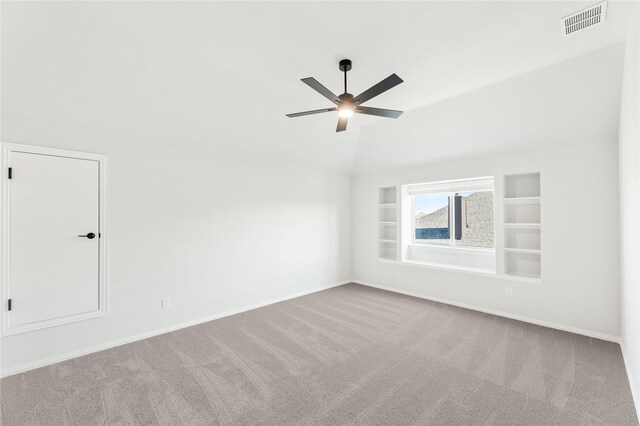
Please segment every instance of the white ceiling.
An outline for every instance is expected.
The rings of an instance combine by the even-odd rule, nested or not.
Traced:
[[[410,110],[624,40],[630,3],[610,2],[606,23],[568,38],[561,37],[558,19],[594,2],[559,1],[547,2],[232,2],[43,2],[2,2],[2,137],[9,135],[12,115],[85,127],[100,132],[140,139],[142,143],[179,145],[208,152],[230,153],[329,166],[350,171],[357,151],[359,129],[379,119],[365,116],[354,116],[345,133],[335,134],[335,114],[288,119],[284,114],[329,106],[327,101],[298,80],[311,75],[337,93],[343,81],[336,62],[347,56],[355,65],[350,75],[350,92],[357,94],[395,71],[406,82],[369,102],[370,106]],[[392,124],[403,126],[402,117]]]
[[[619,126],[619,116],[625,47],[621,42],[538,70],[521,75],[404,113],[402,125],[380,120],[362,128],[360,135],[353,172],[361,173],[416,166],[468,156],[477,157],[483,154],[530,150],[537,153],[542,146],[574,145],[577,149],[588,144],[616,144]]]

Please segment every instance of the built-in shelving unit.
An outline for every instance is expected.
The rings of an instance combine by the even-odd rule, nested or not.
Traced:
[[[505,248],[504,250],[505,252],[522,253],[541,253],[541,250],[532,249],[514,248]]]
[[[514,197],[510,198],[504,198],[505,205],[506,204],[540,204],[540,197]]]
[[[528,174],[504,175],[504,256],[505,274],[529,278],[541,278],[541,206],[540,173],[529,173]]]
[[[378,227],[378,258],[385,260],[398,260],[398,227],[397,188],[395,187],[385,187],[379,188],[378,208],[379,212]]]
[[[542,224],[538,223],[525,223],[511,222],[507,222],[509,223],[504,223],[505,228],[516,228],[527,229],[525,228],[532,229],[540,229]]]

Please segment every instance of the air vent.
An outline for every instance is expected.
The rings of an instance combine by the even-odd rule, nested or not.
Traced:
[[[606,8],[607,4],[606,0],[601,2],[566,17],[562,18],[561,23],[563,35],[567,36],[574,33],[602,23],[606,16]]]

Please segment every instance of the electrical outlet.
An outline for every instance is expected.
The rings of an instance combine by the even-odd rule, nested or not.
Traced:
[[[161,305],[162,309],[167,309],[171,308],[171,299],[169,298],[162,298],[162,303]]]
[[[512,289],[513,288],[507,287],[505,289],[505,295],[508,297],[512,297],[513,294]]]

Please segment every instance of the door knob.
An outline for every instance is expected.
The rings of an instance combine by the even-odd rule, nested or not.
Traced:
[[[84,237],[90,239],[92,239],[96,237],[95,233],[89,233],[85,235],[78,235],[78,237]]]

